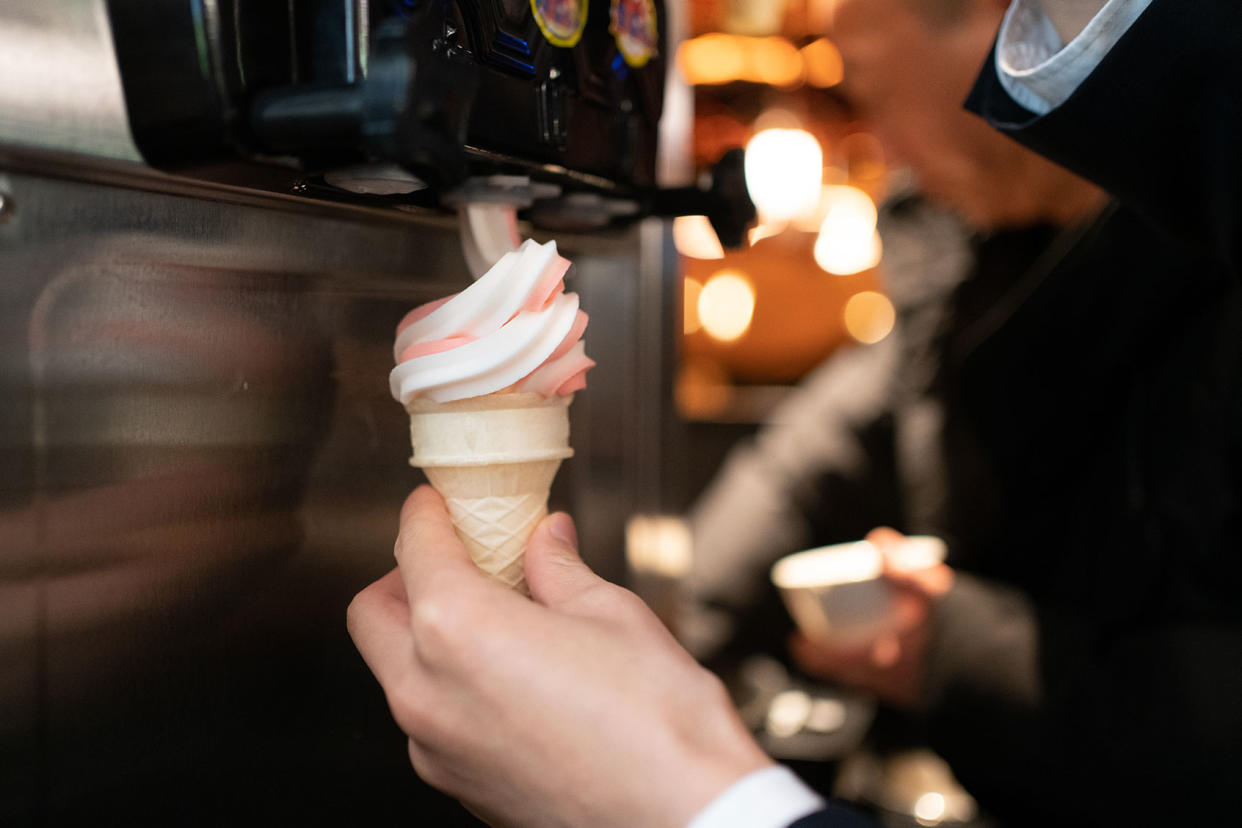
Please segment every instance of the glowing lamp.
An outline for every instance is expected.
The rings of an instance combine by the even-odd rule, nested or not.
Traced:
[[[882,294],[874,291],[862,291],[851,297],[847,302],[844,309],[844,320],[847,331],[854,339],[865,344],[872,344],[885,338],[891,331],[895,322],[895,310],[889,299]]]
[[[818,204],[823,173],[823,153],[819,143],[811,133],[801,129],[772,128],[758,131],[746,146],[744,166],[747,187],[764,222],[788,220],[815,210]]]
[[[874,267],[879,263],[882,253],[882,244],[876,228],[877,214],[875,205],[867,194],[854,187],[842,185],[823,188],[823,201],[821,207],[825,214],[812,252],[818,265],[827,272],[838,275],[851,275]]]
[[[673,220],[673,237],[676,248],[681,255],[698,259],[720,259],[724,257],[724,251],[717,235],[706,216],[697,215],[693,216],[680,216]]]
[[[732,342],[743,336],[750,327],[755,307],[755,291],[749,280],[740,272],[732,270],[722,270],[713,275],[702,288],[697,301],[698,314],[703,328],[709,336],[723,342]]]

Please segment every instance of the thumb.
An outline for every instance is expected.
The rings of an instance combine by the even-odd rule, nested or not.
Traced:
[[[575,598],[603,581],[590,570],[579,556],[576,530],[572,518],[562,511],[546,516],[535,529],[528,544],[525,561],[526,580],[533,599],[540,604],[554,608],[568,604]]]
[[[870,657],[873,666],[880,669],[890,668],[897,663],[902,654],[901,642],[896,635],[883,635],[876,640],[871,649]]]
[[[899,546],[906,538],[903,534],[889,527],[876,527],[866,534],[866,540],[883,553],[887,552],[892,549]]]

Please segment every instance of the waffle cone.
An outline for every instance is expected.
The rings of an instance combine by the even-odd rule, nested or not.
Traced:
[[[549,488],[563,459],[573,454],[569,445],[568,406],[572,397],[545,398],[537,394],[495,394],[442,404],[416,399],[406,406],[410,416],[413,453],[410,464],[423,468],[432,486],[443,496],[456,531],[478,567],[510,587],[525,592],[524,555],[526,545],[537,523],[546,515]]]

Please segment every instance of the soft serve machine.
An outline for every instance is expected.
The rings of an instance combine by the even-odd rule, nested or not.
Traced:
[[[561,470],[552,503],[577,514],[586,558],[607,577],[620,577],[624,518],[659,506],[659,466],[673,322],[672,255],[665,226],[650,216],[708,214],[725,243],[739,241],[750,214],[736,155],[695,186],[660,188],[656,162],[671,22],[661,0],[0,0],[0,516],[0,822],[3,826],[333,824],[475,825],[466,812],[416,781],[380,694],[344,633],[343,610],[353,593],[389,568],[397,507],[413,483],[404,413],[387,395],[393,325],[410,306],[460,288],[523,233],[556,240],[575,263],[574,284],[592,318],[588,348],[599,364],[572,411],[576,457]]]

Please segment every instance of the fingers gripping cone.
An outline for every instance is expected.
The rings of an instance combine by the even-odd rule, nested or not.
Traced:
[[[537,523],[547,514],[548,491],[562,460],[574,453],[569,446],[568,406],[573,396],[545,398],[538,394],[503,393],[444,403],[417,399],[408,404],[414,453],[409,463],[423,468],[432,486],[444,497],[455,529],[475,562],[484,571],[516,590],[526,592],[523,557],[527,542]]]

